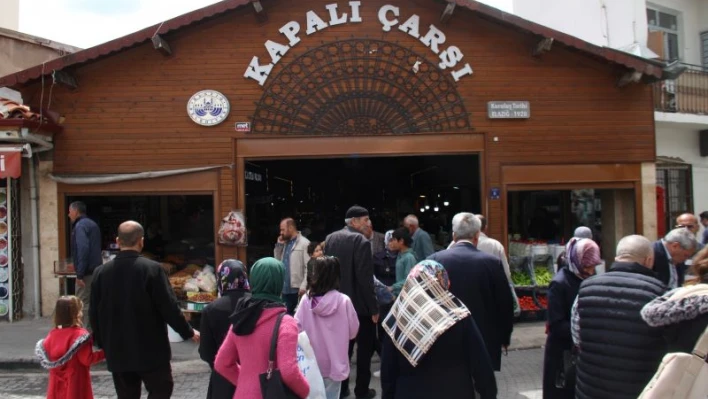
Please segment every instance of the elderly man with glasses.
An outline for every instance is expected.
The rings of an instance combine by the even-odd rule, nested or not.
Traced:
[[[653,269],[656,273],[659,279],[671,289],[679,287],[684,283],[686,268],[685,262],[695,254],[698,243],[695,236],[688,227],[683,226],[670,231],[663,239],[655,242],[653,246],[654,252],[654,262]]]

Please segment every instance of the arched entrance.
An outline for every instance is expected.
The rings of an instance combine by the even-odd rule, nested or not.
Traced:
[[[252,124],[254,133],[310,135],[358,135],[401,134],[464,131],[472,130],[469,115],[451,77],[425,58],[412,50],[390,42],[372,39],[351,39],[328,43],[308,51],[297,58],[272,77],[257,105]]]

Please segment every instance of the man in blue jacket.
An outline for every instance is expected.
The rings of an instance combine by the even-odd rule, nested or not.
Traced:
[[[90,302],[90,295],[92,279],[92,275],[95,269],[103,263],[101,252],[101,235],[100,230],[97,224],[86,216],[86,206],[83,202],[77,201],[70,204],[69,209],[69,218],[72,223],[71,239],[70,243],[71,247],[71,254],[76,274],[76,295],[83,303],[83,321],[85,327],[89,327],[88,319]]]

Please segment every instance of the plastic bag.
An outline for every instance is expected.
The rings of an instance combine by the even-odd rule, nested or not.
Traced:
[[[192,279],[187,280],[184,285],[183,291],[186,292],[199,292],[200,290],[198,283],[196,279],[192,278]]]
[[[205,272],[201,272],[196,276],[197,284],[198,288],[202,291],[208,292],[212,292],[216,291],[216,277],[213,273]]]
[[[326,399],[326,393],[323,378],[317,363],[315,355],[306,332],[299,332],[298,339],[297,354],[298,366],[308,382],[310,387],[310,392],[306,399]]]

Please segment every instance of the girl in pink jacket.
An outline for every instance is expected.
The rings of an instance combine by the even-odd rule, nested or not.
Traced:
[[[357,336],[359,325],[358,318],[350,298],[338,291],[340,280],[340,264],[336,257],[327,256],[314,259],[312,278],[308,281],[309,291],[303,298],[295,315],[301,331],[306,332],[312,345],[319,368],[324,379],[327,399],[339,399],[342,381],[348,378],[350,370],[348,352],[349,342]]]
[[[271,339],[277,317],[286,310],[281,298],[283,288],[285,268],[281,262],[273,258],[262,258],[253,265],[250,272],[251,297],[240,299],[231,318],[233,325],[232,331],[228,333],[215,358],[214,369],[237,388],[233,399],[262,399],[259,375],[267,371]],[[300,398],[306,398],[309,393],[309,385],[298,366],[296,355],[298,336],[297,322],[290,316],[286,315],[282,320],[278,333],[275,368],[280,371],[284,384]]]

